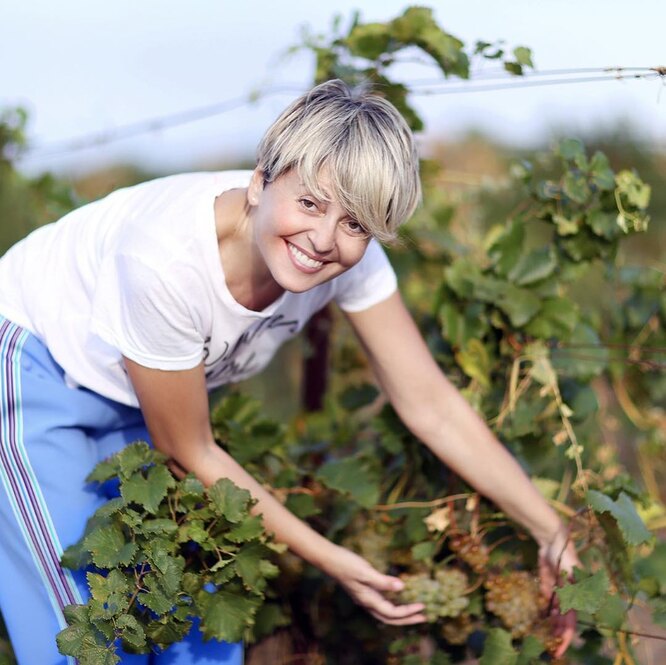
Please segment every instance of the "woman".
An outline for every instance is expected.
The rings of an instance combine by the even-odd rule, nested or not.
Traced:
[[[380,573],[359,556],[325,539],[291,514],[214,442],[209,420],[208,391],[260,372],[280,344],[297,333],[312,314],[332,299],[342,308],[367,352],[381,386],[404,422],[442,461],[529,530],[539,544],[542,567],[551,587],[560,568],[569,572],[577,560],[561,522],[515,462],[439,370],[398,294],[395,275],[377,241],[390,241],[420,201],[418,163],[412,135],[398,112],[388,102],[366,93],[354,94],[340,81],[330,81],[299,98],[272,125],[259,146],[256,170],[177,175],[121,190],[73,212],[55,224],[39,229],[12,249],[0,260],[0,355],[3,378],[0,412],[1,471],[4,488],[0,511],[5,543],[0,554],[0,602],[20,663],[62,663],[53,635],[63,626],[62,607],[87,596],[84,576],[59,568],[61,549],[80,538],[86,520],[103,500],[83,482],[95,463],[135,438],[148,438],[178,466],[209,485],[224,476],[253,493],[268,530],[302,557],[334,578],[378,620],[404,626],[424,621],[421,604],[393,605],[383,593],[401,589],[401,580]],[[189,663],[233,663],[243,658],[240,645],[202,644],[195,629],[187,640],[149,662]],[[563,651],[573,632],[571,615],[562,621]],[[127,656],[122,662],[148,662],[148,657]]]

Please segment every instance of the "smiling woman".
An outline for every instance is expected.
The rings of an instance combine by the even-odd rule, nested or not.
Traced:
[[[399,113],[383,99],[332,80],[301,97],[280,116],[260,145],[256,170],[182,174],[120,190],[35,232],[0,259],[0,369],[4,377],[0,399],[0,520],[5,536],[0,554],[0,603],[20,662],[48,665],[66,662],[57,652],[54,636],[64,624],[63,607],[90,596],[85,577],[64,571],[58,562],[63,548],[81,537],[87,519],[105,498],[90,491],[84,479],[96,462],[139,437],[150,441],[180,468],[197,476],[206,486],[226,477],[252,493],[268,530],[298,554],[333,577],[378,620],[398,626],[424,622],[423,604],[394,605],[383,593],[403,588],[400,579],[380,573],[361,557],[327,540],[293,515],[215,443],[209,419],[208,391],[261,372],[281,344],[296,334],[316,311],[332,300],[344,311],[366,350],[382,387],[402,419],[435,455],[530,530],[540,547],[543,568],[552,586],[560,566],[569,572],[577,561],[562,524],[519,467],[438,368],[402,302],[393,270],[377,240],[391,240],[419,201],[418,162],[411,135]],[[151,654],[150,663],[241,663],[243,645],[204,643],[197,629],[165,656]],[[560,625],[565,649],[573,630],[569,616]],[[148,663],[147,657],[123,655],[122,663]]]

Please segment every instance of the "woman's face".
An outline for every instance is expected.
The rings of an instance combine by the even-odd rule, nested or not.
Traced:
[[[359,262],[363,256],[369,241],[369,236],[363,227],[355,220],[351,219],[339,203],[333,200],[320,200],[307,190],[296,169],[292,169],[272,182],[264,185],[261,171],[255,171],[247,193],[254,242],[273,278],[282,288],[295,293],[306,291],[341,274]],[[323,173],[319,184],[324,191],[331,191],[327,186],[327,176]]]

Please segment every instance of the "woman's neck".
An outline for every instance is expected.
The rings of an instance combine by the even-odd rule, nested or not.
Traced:
[[[255,311],[262,311],[280,297],[284,291],[274,280],[253,240],[252,217],[246,198],[246,189],[231,189],[216,197],[214,206],[219,255],[225,277],[227,288],[237,302],[248,309]]]

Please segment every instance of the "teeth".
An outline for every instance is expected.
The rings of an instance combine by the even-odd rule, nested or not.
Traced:
[[[304,254],[300,251],[292,244],[289,243],[288,246],[291,253],[293,255],[297,262],[304,266],[309,268],[314,269],[320,268],[323,264],[323,262],[312,259]]]

